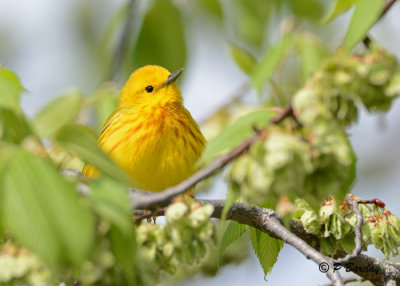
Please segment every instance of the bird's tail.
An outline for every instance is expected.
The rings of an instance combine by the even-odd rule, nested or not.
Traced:
[[[81,173],[89,178],[95,178],[99,177],[100,173],[96,168],[91,165],[87,164],[85,164]]]

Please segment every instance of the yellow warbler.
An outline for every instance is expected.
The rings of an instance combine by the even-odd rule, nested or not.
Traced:
[[[152,65],[140,68],[132,74],[121,91],[117,108],[108,118],[98,139],[99,144],[121,168],[131,175],[137,184],[137,188],[156,192],[178,183],[193,174],[195,170],[195,164],[205,147],[205,140],[198,126],[187,109],[183,105],[183,99],[176,81],[184,69],[171,73],[163,67]],[[86,164],[82,172],[89,177],[98,177],[98,170]]]

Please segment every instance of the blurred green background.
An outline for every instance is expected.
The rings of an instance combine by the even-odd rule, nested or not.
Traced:
[[[114,80],[120,88],[134,68],[147,64],[159,64],[172,71],[185,66],[185,71],[181,86],[187,107],[197,121],[203,121],[222,105],[239,93],[243,102],[283,105],[290,99],[291,94],[304,84],[305,79],[313,69],[313,61],[336,49],[344,37],[351,13],[346,13],[328,24],[323,25],[322,20],[333,4],[329,1],[303,0],[268,1],[262,0],[180,0],[134,1],[133,5],[128,1],[84,0],[57,1],[45,0],[3,0],[0,9],[0,63],[17,73],[28,92],[22,96],[23,110],[32,117],[49,101],[70,90],[78,90],[90,95],[103,81]],[[396,145],[400,137],[400,104],[396,102],[386,117],[377,117],[362,113],[358,124],[350,130],[352,143],[358,156],[358,178],[354,193],[366,198],[380,197],[396,215],[400,215],[399,196],[398,189],[400,185],[400,156]],[[279,260],[268,279],[270,285],[291,285],[295,280],[299,286],[326,282],[325,277],[316,270],[316,266],[290,247],[285,247],[281,252]],[[245,263],[225,267],[217,277],[207,278],[200,275],[184,280],[181,285],[242,285],[247,282],[256,285],[264,285],[263,273],[255,257],[251,256]],[[242,88],[248,84],[253,60],[261,61],[274,45],[289,35],[296,37],[296,44],[279,62],[272,76],[272,85],[263,85],[259,88]],[[369,35],[400,58],[400,38],[395,36],[400,30],[400,4],[395,4],[391,11],[372,30]],[[209,198],[221,198],[225,196],[226,186],[218,180],[213,191],[202,196]],[[307,65],[302,65],[299,59],[308,59]],[[290,56],[295,52],[299,53],[299,57]],[[286,47],[282,45],[277,48],[281,51]]]

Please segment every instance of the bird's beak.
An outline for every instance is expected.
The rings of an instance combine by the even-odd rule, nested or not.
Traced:
[[[167,81],[162,84],[161,88],[162,88],[169,85],[177,80],[177,78],[181,75],[184,70],[184,68],[182,68],[174,72],[169,75]]]

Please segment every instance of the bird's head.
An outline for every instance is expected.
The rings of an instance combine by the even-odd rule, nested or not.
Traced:
[[[176,80],[183,71],[183,68],[171,73],[166,69],[160,66],[153,65],[149,65],[140,68],[133,72],[123,88],[119,100],[119,106],[134,106],[159,105],[163,106],[168,103],[179,102],[183,101],[180,90],[176,82]]]

